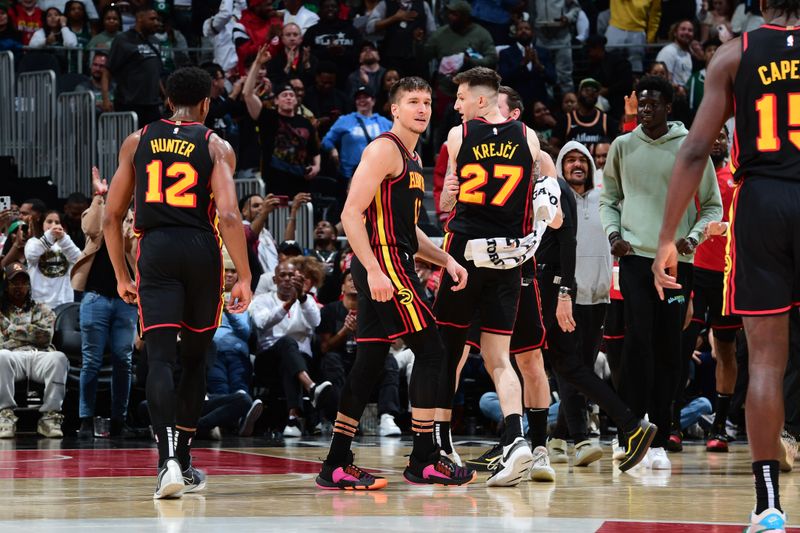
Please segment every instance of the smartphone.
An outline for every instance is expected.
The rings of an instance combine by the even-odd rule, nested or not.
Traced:
[[[11,197],[9,196],[0,196],[0,212],[8,210],[11,208]]]
[[[278,205],[281,206],[288,206],[289,204],[289,197],[287,196],[280,195],[276,195],[275,198],[278,199]]]

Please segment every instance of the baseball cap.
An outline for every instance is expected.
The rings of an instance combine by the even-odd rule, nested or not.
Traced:
[[[22,226],[26,226],[28,224],[22,219],[18,219],[14,221],[9,225],[9,226],[6,234],[9,236],[13,234],[16,230]]]
[[[461,12],[467,15],[471,15],[472,11],[471,4],[465,0],[452,0],[447,3],[446,9],[450,11]]]
[[[370,87],[363,85],[361,85],[356,89],[354,94],[354,98],[356,98],[361,94],[365,94],[365,95],[370,97],[374,97],[373,91],[372,91]]]
[[[583,89],[585,85],[586,86],[590,86],[595,88],[599,91],[602,87],[602,85],[596,79],[592,78],[585,78],[580,82],[579,87],[579,91]]]
[[[290,91],[296,94],[296,92],[293,86],[289,84],[279,85],[274,91],[275,96],[279,95],[284,92],[289,91]]]
[[[28,273],[24,265],[18,262],[13,262],[8,265],[5,269],[5,274],[7,279],[11,280],[18,275],[23,274],[27,277],[29,277]]]
[[[303,255],[302,249],[296,241],[292,240],[288,240],[280,243],[277,248],[278,252],[285,255]]]

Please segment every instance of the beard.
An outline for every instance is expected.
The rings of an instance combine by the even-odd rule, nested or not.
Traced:
[[[728,155],[727,152],[723,152],[717,153],[712,152],[710,156],[713,164],[716,166],[718,166],[724,162],[726,160]]]

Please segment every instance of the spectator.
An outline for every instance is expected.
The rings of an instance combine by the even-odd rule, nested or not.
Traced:
[[[213,341],[216,352],[216,356],[208,374],[208,393],[213,394],[229,394],[239,391],[249,393],[251,379],[253,371],[249,353],[248,341],[250,336],[250,314],[246,311],[240,314],[233,314],[228,312],[227,307],[223,306],[223,312],[221,322],[214,335]],[[234,265],[226,249],[223,248],[223,265],[225,270],[224,297],[225,302],[230,299],[230,291],[238,280],[238,276]]]
[[[648,68],[646,74],[652,76],[659,77],[671,83],[671,78],[670,73],[667,66],[665,62],[659,61],[653,61]]]
[[[297,113],[301,116],[308,119],[316,128],[317,126],[317,121],[315,115],[309,108],[305,106],[303,102],[305,95],[305,84],[303,80],[295,77],[290,79],[289,83],[295,91],[297,102]]]
[[[232,138],[235,127],[234,120],[240,118],[244,115],[245,108],[239,98],[242,92],[245,79],[241,78],[234,83],[230,95],[228,95],[225,86],[225,76],[222,67],[215,63],[205,63],[200,66],[211,76],[212,80],[209,109],[205,122],[206,127],[211,129],[222,138],[227,140],[236,146],[238,139]]]
[[[325,304],[332,302],[338,298],[341,290],[342,274],[341,266],[342,252],[339,248],[337,238],[337,227],[326,220],[320,220],[314,228],[314,243],[310,255],[316,258],[323,267],[325,279],[317,294],[317,298],[320,303]]]
[[[320,16],[303,5],[303,0],[284,0],[284,5],[283,22],[284,28],[289,24],[294,24],[298,26],[301,36],[305,34],[308,29],[318,23]]]
[[[82,213],[91,206],[89,199],[82,193],[76,192],[68,196],[64,206],[63,226],[75,245],[80,249],[83,249],[85,245],[85,235],[81,227]]]
[[[43,21],[43,26],[34,33],[28,45],[33,48],[56,47],[75,48],[79,47],[76,35],[65,25],[65,20],[61,12],[55,7],[45,10]],[[58,57],[66,57],[59,53]]]
[[[274,279],[276,291],[258,295],[253,300],[249,310],[256,328],[258,347],[254,368],[256,376],[263,381],[269,381],[278,371],[286,398],[289,419],[284,430],[284,437],[298,437],[302,434],[298,419],[301,413],[303,389],[312,397],[312,405],[317,406],[321,395],[331,386],[330,382],[315,383],[309,375],[308,370],[312,355],[311,338],[320,321],[320,310],[313,298],[309,298],[304,290],[305,279],[291,262],[285,261],[276,267]]]
[[[317,127],[321,136],[325,134],[332,124],[343,114],[350,112],[351,108],[351,102],[347,97],[345,93],[337,88],[337,70],[335,64],[328,62],[321,62],[318,67],[315,76],[313,85],[308,89],[304,98],[305,104],[317,118]]]
[[[532,108],[532,114],[531,127],[547,141],[552,137],[553,131],[556,125],[556,120],[553,116],[548,106],[543,101],[534,101]]]
[[[605,166],[607,160],[607,156],[610,148],[610,141],[604,138],[594,145],[595,147],[593,156],[596,169],[594,176],[594,188],[602,192],[603,184],[603,169]]]
[[[339,117],[326,134],[321,143],[321,148],[328,153],[338,168],[339,174],[345,181],[345,190],[361,158],[362,153],[368,144],[382,133],[392,128],[392,122],[380,115],[372,113],[375,103],[374,94],[369,86],[360,86],[355,91],[355,112]]]
[[[11,21],[9,8],[5,5],[0,5],[0,51],[4,51],[9,50],[14,51],[22,47],[22,35]]]
[[[372,42],[379,43],[383,40],[383,34],[375,31],[374,26],[370,30],[369,23],[370,17],[380,3],[379,0],[364,0],[358,13],[353,19],[353,26],[361,33],[361,37]]]
[[[657,55],[656,60],[664,63],[670,74],[670,81],[675,85],[685,87],[692,72],[692,57],[703,59],[702,49],[698,42],[694,40],[694,27],[692,21],[684,20],[674,24],[671,28],[669,37],[671,42],[661,49]]]
[[[276,53],[267,63],[267,73],[272,83],[276,86],[287,84],[289,79],[297,77],[311,81],[318,60],[311,54],[309,46],[303,47],[303,37],[300,27],[292,22],[285,25],[281,31],[281,44]]]
[[[705,18],[701,19],[700,32],[700,37],[701,41],[707,41],[710,39],[717,39],[723,43],[733,38],[732,22],[732,18],[734,14],[735,4],[733,0],[712,0],[712,10],[705,13]]]
[[[734,33],[738,35],[745,32],[754,30],[764,24],[764,20],[760,10],[760,6],[759,2],[751,1],[745,1],[737,5],[731,20],[731,28]]]
[[[618,123],[606,113],[596,108],[601,86],[599,82],[591,78],[580,81],[577,106],[573,111],[566,115],[565,119],[557,125],[553,135],[553,144],[561,145],[573,140],[582,144],[592,151],[595,144],[601,139],[615,134],[618,130]]]
[[[165,76],[171,73],[176,69],[190,64],[188,53],[188,44],[184,35],[178,30],[174,28],[170,19],[160,15],[158,31],[153,36],[156,42],[161,55],[162,67],[162,71]]]
[[[547,102],[551,100],[552,86],[556,81],[555,67],[548,50],[535,44],[533,29],[529,21],[520,21],[516,24],[515,43],[500,52],[498,64],[498,71],[504,83],[515,88],[520,94],[524,102],[529,102],[537,100]]]
[[[43,225],[44,233],[40,238],[29,239],[25,246],[25,252],[33,299],[54,309],[62,304],[74,301],[74,293],[69,280],[70,271],[80,255],[80,250],[65,231],[61,221],[61,215],[55,211],[49,211],[46,215]]]
[[[63,438],[61,426],[63,416],[60,411],[66,391],[65,387],[69,363],[64,353],[55,351],[51,344],[54,331],[55,314],[49,307],[32,299],[30,280],[24,266],[19,263],[11,263],[5,270],[6,282],[0,302],[0,438],[11,438],[15,436],[17,419],[13,411],[16,406],[14,395],[15,382],[27,379],[45,385],[40,418],[37,425],[37,433],[49,438]]]
[[[528,3],[517,0],[472,0],[473,16],[476,22],[488,30],[491,35],[493,40],[496,45],[507,45],[512,43],[512,41],[509,29],[512,24],[512,12],[517,13],[521,12],[523,8],[527,8]]]
[[[577,95],[574,91],[570,91],[563,94],[561,100],[561,104],[560,109],[562,114],[566,115],[572,112],[576,108],[577,104]]]
[[[357,292],[350,273],[346,271],[343,275],[341,286],[341,299],[329,303],[322,309],[320,323],[316,330],[320,339],[322,356],[321,369],[323,377],[332,383],[332,387],[338,399],[345,384],[345,379],[353,365],[356,354],[356,320],[358,309]],[[399,373],[397,361],[392,355],[385,359],[383,379],[378,387],[378,413],[380,417],[380,424],[378,430],[380,436],[400,436],[401,432],[394,419],[400,410],[399,389]]]
[[[79,398],[79,414],[81,421],[78,437],[88,439],[92,438],[98,377],[106,351],[106,346],[110,348],[112,367],[111,408],[111,435],[122,435],[128,408],[132,370],[133,344],[136,333],[138,316],[137,307],[126,303],[119,297],[114,272],[105,243],[101,224],[105,208],[105,195],[108,189],[107,180],[101,180],[96,166],[92,172],[94,195],[91,205],[81,216],[81,226],[85,234],[87,243],[71,272],[72,289],[84,292],[80,307],[82,361],[80,375]],[[132,226],[132,213],[130,212],[124,226],[124,247],[127,266],[131,274],[135,272],[137,243]]]
[[[69,0],[38,0],[38,4],[39,8],[45,11],[50,8],[57,8],[61,13],[65,13],[67,9],[66,5]],[[76,1],[80,1],[83,5],[89,19],[94,22],[99,20],[98,12],[96,8],[93,0],[74,0]]]
[[[203,36],[213,39],[214,53],[214,63],[221,65],[224,71],[228,72],[237,67],[239,61],[235,45],[233,41],[233,32],[235,27],[242,15],[242,11],[246,4],[245,0],[222,0],[217,13],[203,22]]]
[[[279,35],[283,23],[281,18],[274,9],[270,0],[248,0],[248,8],[243,11],[240,20],[232,29],[232,39],[235,44],[240,68],[240,73],[244,74],[244,67],[252,57],[256,57],[261,46],[267,44],[275,37]]]
[[[76,36],[79,48],[86,49],[93,36],[89,22],[85,6],[80,0],[68,0],[65,5],[65,13],[67,22],[67,26]]]
[[[253,280],[251,284],[251,290],[255,291],[260,277],[263,273],[273,272],[278,263],[278,254],[275,242],[266,225],[269,214],[277,207],[279,200],[270,194],[265,200],[256,194],[251,194],[242,198],[238,204],[242,215],[248,254],[248,260]]]
[[[362,46],[359,56],[359,68],[349,75],[347,81],[347,95],[354,97],[357,88],[364,86],[369,88],[373,96],[379,91],[386,69],[380,64],[381,58],[379,53],[373,42],[366,41]]]
[[[688,104],[692,114],[696,113],[703,98],[706,73],[706,69],[715,53],[718,48],[722,43],[716,39],[708,40],[703,43],[703,68],[693,73],[690,78],[686,86],[686,91],[688,99]]]
[[[535,0],[536,15],[535,26],[538,37],[538,44],[554,51],[557,78],[557,82],[562,92],[574,91],[574,86],[572,78],[573,65],[571,45],[572,39],[571,26],[576,24],[580,9],[578,2],[574,0]]]
[[[244,96],[250,117],[258,122],[262,153],[262,172],[268,191],[275,194],[293,197],[299,192],[309,192],[310,186],[309,182],[318,174],[320,166],[319,143],[316,130],[309,120],[297,114],[297,102],[294,90],[290,85],[281,86],[276,90],[275,109],[264,107],[254,91],[256,72],[259,65],[268,60],[269,54],[263,46],[248,74],[244,87]]]
[[[322,0],[320,4],[320,20],[303,34],[304,42],[311,47],[311,52],[322,62],[333,62],[336,67],[337,79],[341,89],[343,88],[348,75],[358,66],[358,55],[361,45],[361,35],[353,26],[351,22],[339,19],[339,5],[338,0]]]
[[[378,34],[383,36],[381,43],[381,51],[386,67],[401,71],[405,76],[414,75],[428,78],[428,66],[418,60],[426,37],[434,33],[436,29],[436,24],[429,4],[423,0],[380,0],[370,15],[366,27],[367,33]]]
[[[0,261],[0,265],[4,268],[14,262],[25,263],[25,247],[28,240],[32,237],[39,237],[43,234],[42,227],[42,221],[47,208],[43,201],[37,198],[32,198],[24,201],[19,208],[19,219],[15,225],[11,223],[8,233],[9,237],[4,244],[2,261]]]
[[[643,60],[645,52],[644,44],[655,42],[661,16],[661,0],[647,0],[636,2],[629,2],[625,0],[610,0],[610,19],[608,28],[605,33],[610,50],[619,45],[628,45],[620,50],[628,56],[633,72],[638,73],[643,72]]]
[[[589,63],[589,67],[587,71],[587,76],[598,80],[602,87],[599,95],[607,99],[610,107],[608,111],[609,115],[617,119],[623,114],[624,102],[624,97],[630,94],[633,89],[633,78],[632,65],[626,57],[625,51],[620,49],[606,50],[606,39],[601,36],[591,36],[586,43],[586,52]]]
[[[112,4],[103,9],[102,20],[103,31],[92,37],[87,46],[88,49],[98,49],[109,50],[114,39],[121,30],[121,14],[118,8]]]
[[[133,29],[119,33],[112,43],[107,69],[104,73],[103,82],[103,111],[132,111],[137,114],[139,126],[143,126],[160,118],[161,90],[160,76],[162,69],[161,56],[154,35],[160,24],[156,10],[149,8],[143,8],[136,12],[136,22]],[[110,83],[112,79],[117,83],[113,107],[110,98]]]
[[[400,78],[399,72],[395,69],[389,68],[385,73],[383,77],[379,91],[377,92],[375,109],[384,117],[390,120],[393,119],[391,111],[391,103],[388,96],[391,88]]]
[[[37,0],[20,0],[11,7],[9,12],[12,23],[21,34],[21,41],[24,46],[28,46],[34,33],[43,27],[44,13],[37,5]]]
[[[47,211],[47,205],[40,199],[36,198],[32,198],[24,201],[19,209],[20,217],[22,219],[29,224],[33,233],[33,236],[39,237],[44,233],[43,226],[44,218]]]
[[[101,51],[94,52],[94,55],[90,67],[90,76],[87,80],[76,85],[75,91],[85,91],[93,93],[95,100],[97,114],[103,113],[103,74],[107,67],[108,57],[108,53]],[[109,94],[113,106],[113,102],[116,85],[112,79]]]
[[[317,292],[325,280],[325,268],[321,262],[315,257],[302,255],[302,251],[295,256],[287,259],[292,263],[303,277],[305,281],[303,290],[308,295],[312,297],[321,309],[324,304],[320,304],[317,296]],[[294,243],[300,251],[300,248],[295,241],[285,241],[282,244]]]

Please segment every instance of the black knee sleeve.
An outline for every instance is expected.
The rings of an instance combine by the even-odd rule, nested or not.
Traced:
[[[173,371],[175,362],[177,358],[177,330],[173,328],[155,328],[144,333],[144,338],[147,356],[148,371],[146,385],[146,396],[151,422],[154,427],[165,426],[172,427],[175,423],[175,387],[173,379]]]
[[[436,407],[442,409],[451,409],[455,393],[457,387],[456,380],[456,376],[458,365],[462,356],[465,343],[467,338],[468,331],[467,329],[444,326],[439,331],[443,347],[442,348],[443,352],[441,358],[439,384],[437,390]]]
[[[451,380],[454,384],[455,367],[453,367],[452,381],[449,375],[443,374],[444,365],[442,361],[446,359],[445,348],[438,330],[431,328],[427,328],[422,331],[407,336],[403,338],[407,346],[411,349],[415,356],[411,379],[409,386],[409,397],[412,407],[426,409],[437,407],[440,396],[440,390],[449,386]],[[452,403],[452,394],[448,402]]]
[[[390,347],[389,343],[360,342],[357,347],[356,357],[341,393],[339,412],[352,419],[359,420],[374,388],[381,380],[384,372],[385,360],[388,355]]]

